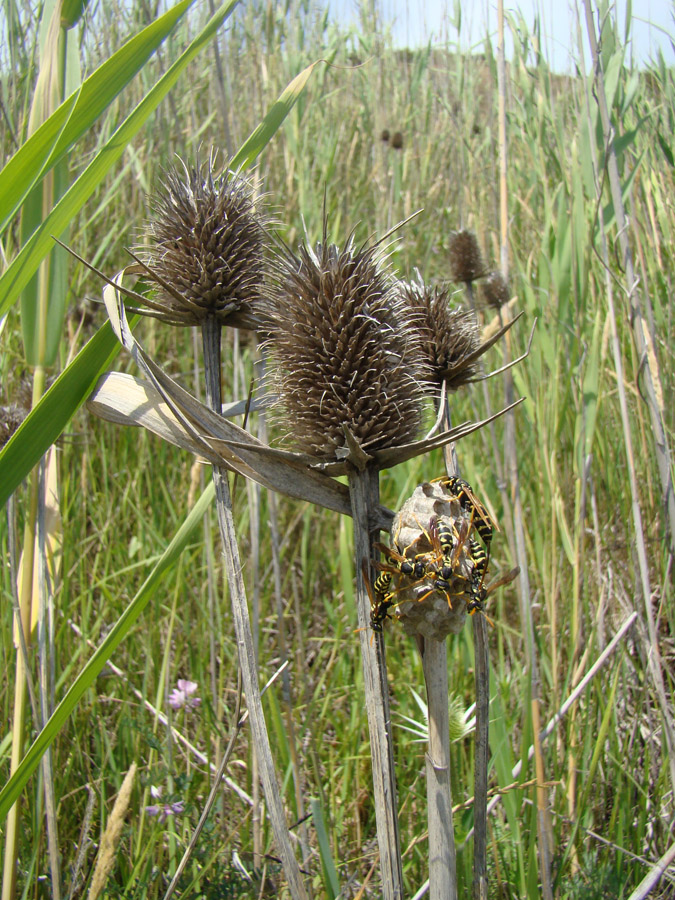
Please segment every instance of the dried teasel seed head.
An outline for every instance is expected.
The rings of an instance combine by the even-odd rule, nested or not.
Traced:
[[[165,172],[161,191],[153,202],[153,215],[148,227],[150,247],[139,250],[149,278],[158,287],[155,302],[163,306],[160,317],[173,324],[198,324],[211,315],[225,324],[245,325],[250,305],[259,295],[265,269],[266,219],[254,197],[252,187],[242,176],[227,170],[215,172],[216,155],[213,151],[206,162],[189,166],[181,160],[180,166]]]
[[[426,285],[419,279],[402,285],[402,295],[417,323],[423,354],[431,370],[433,382],[438,388],[444,380],[448,390],[455,390],[475,377],[480,369],[475,354],[480,345],[480,334],[477,320],[472,312],[450,305],[449,291],[442,287]]]
[[[6,407],[0,407],[0,448],[2,448],[10,439],[31,410],[14,404]]]
[[[369,452],[412,441],[421,427],[421,400],[427,373],[421,358],[416,327],[383,261],[379,245],[366,243],[356,248],[352,236],[342,249],[327,242],[324,222],[324,238],[314,249],[302,244],[297,255],[285,247],[280,250],[271,286],[259,309],[267,336],[266,346],[273,364],[275,389],[296,447],[321,459],[335,459],[345,455],[345,425],[363,449]]]
[[[482,284],[482,295],[486,304],[498,310],[510,300],[509,286],[500,271],[492,271],[486,278]]]
[[[476,236],[472,231],[464,229],[454,232],[450,235],[449,248],[450,266],[453,279],[460,282],[471,283],[486,274],[486,269]]]

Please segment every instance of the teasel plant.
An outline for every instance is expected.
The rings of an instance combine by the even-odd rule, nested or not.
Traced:
[[[453,305],[448,287],[425,284],[417,270],[414,279],[401,285],[402,295],[411,313],[417,321],[424,359],[429,371],[431,392],[437,412],[436,428],[451,430],[451,414],[449,394],[472,383],[486,380],[481,372],[480,359],[505,333],[515,320],[482,339],[475,311]],[[447,643],[419,635],[417,641],[422,660],[427,690],[429,722],[429,750],[427,756],[427,783],[430,844],[436,835],[435,852],[430,852],[430,895],[434,900],[455,895],[455,849],[451,815],[452,797],[448,711]],[[476,707],[474,787],[474,897],[487,896],[487,774],[489,754],[489,654],[486,618],[475,614],[472,618],[475,655]],[[475,236],[470,231],[455,232],[451,241],[451,269],[456,280],[464,280],[469,284],[485,270]],[[454,444],[445,444],[443,452],[448,476],[461,474]]]
[[[328,242],[328,224],[324,213],[323,237],[314,248],[304,243],[296,253],[281,245],[270,290],[259,308],[267,337],[264,346],[272,368],[272,390],[279,400],[279,417],[288,428],[299,451],[318,460],[324,471],[347,472],[354,529],[354,556],[359,629],[371,746],[375,807],[384,898],[403,896],[388,694],[383,632],[371,628],[371,602],[365,580],[377,532],[372,514],[379,497],[379,470],[453,441],[459,430],[448,429],[419,442],[414,439],[422,424],[423,402],[434,390],[436,378],[455,387],[476,370],[478,340],[466,348],[463,335],[473,333],[465,317],[451,313],[440,360],[433,355],[432,339],[421,304],[412,304],[389,269],[385,244],[393,234],[357,245],[352,233],[342,248]],[[433,897],[456,897],[456,877],[448,766],[431,762],[429,806],[437,807],[440,798],[444,809],[442,825],[430,812],[430,873]],[[444,688],[439,704],[445,707],[444,730],[447,737],[447,669]]]
[[[87,404],[92,412],[115,423],[140,425],[211,463],[238,640],[243,681],[253,736],[260,747],[270,748],[259,700],[256,663],[225,471],[230,470],[273,490],[353,517],[358,612],[372,750],[375,803],[384,898],[403,897],[384,645],[380,633],[371,641],[370,606],[363,570],[380,530],[389,531],[394,514],[379,503],[379,471],[466,436],[486,423],[467,423],[416,441],[423,419],[423,405],[432,385],[420,346],[418,320],[408,310],[387,264],[385,243],[392,235],[357,246],[351,236],[342,249],[328,243],[326,223],[322,242],[314,249],[305,244],[297,255],[279,242],[271,263],[263,260],[268,227],[248,186],[230,172],[216,178],[211,157],[207,163],[165,175],[164,194],[155,203],[155,215],[176,215],[177,228],[155,220],[150,224],[151,247],[133,252],[134,263],[112,279],[77,257],[106,282],[103,297],[113,330],[145,375],[141,379],[112,371],[102,378]],[[220,328],[226,323],[258,329],[270,364],[270,383],[278,398],[278,416],[296,440],[294,448],[269,446],[226,418],[243,410],[243,403],[221,407],[219,376]],[[147,354],[131,332],[125,308],[161,319],[163,299],[169,324],[201,324],[207,382],[207,404],[203,404],[177,384]],[[302,898],[307,894],[289,837],[271,755],[267,748],[260,758],[262,780],[276,840],[292,896]],[[243,203],[244,212],[228,210],[213,191],[224,191]],[[194,265],[191,277],[176,277],[176,257],[185,252],[185,266]],[[228,214],[228,228],[218,231],[212,211]],[[198,198],[212,212],[199,215],[194,208]],[[224,262],[227,246],[237,247],[235,257]],[[197,297],[193,289],[199,277],[206,287]],[[203,253],[195,235],[200,231],[208,249]],[[253,398],[251,409],[270,400]],[[334,479],[346,474],[348,486]],[[226,295],[214,290],[220,282]]]

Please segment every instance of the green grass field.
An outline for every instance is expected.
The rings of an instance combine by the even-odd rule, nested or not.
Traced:
[[[389,261],[397,277],[450,285],[450,234],[461,227],[474,230],[489,268],[500,268],[499,121],[496,46],[473,58],[442,47],[398,51],[367,12],[358,30],[344,31],[312,4],[241,4],[222,27],[209,27],[207,5],[167,9],[107,0],[73,19],[73,29],[48,34],[45,51],[29,5],[4,4],[0,196],[0,406],[36,404],[56,373],[67,372],[0,456],[2,578],[0,636],[6,674],[0,692],[4,898],[88,897],[97,853],[126,773],[138,766],[103,890],[98,897],[162,898],[202,810],[217,765],[236,724],[237,650],[215,511],[193,506],[210,482],[209,466],[142,430],[103,422],[80,405],[101,371],[140,372],[107,331],[101,280],[53,244],[53,234],[111,277],[130,262],[125,248],[139,245],[163,168],[218,147],[223,163],[235,155],[263,119],[267,128],[245,160],[285,242],[320,240],[324,201],[330,241],[375,237],[417,212],[394,236]],[[577,899],[647,897],[638,886],[661,858],[673,862],[675,761],[668,753],[675,671],[672,552],[659,424],[668,447],[673,441],[675,155],[675,72],[663,58],[640,72],[628,67],[610,15],[603,31],[601,56],[613,138],[608,148],[592,82],[551,74],[522,22],[507,21],[518,39],[506,72],[506,106],[509,287],[522,318],[482,361],[487,372],[525,351],[536,318],[530,355],[510,372],[450,395],[453,423],[480,419],[504,406],[507,390],[526,399],[513,414],[457,443],[460,469],[501,525],[491,544],[493,578],[526,560],[528,596],[520,579],[492,593],[488,605],[491,678],[489,787],[498,801],[487,821],[490,898],[543,897],[535,763],[531,654],[538,669],[540,727],[546,727],[634,611],[638,616],[543,742],[541,755],[551,896]],[[308,893],[317,898],[381,897],[355,593],[352,527],[348,518],[265,490],[238,476],[230,488],[263,686],[285,660],[289,666],[262,698],[275,761]],[[237,735],[226,777],[175,896],[204,898],[289,896],[262,797],[246,724]],[[425,733],[423,668],[413,641],[393,621],[385,625],[405,892],[412,898],[428,877],[425,742],[409,729],[412,718]],[[59,433],[55,459],[61,521],[46,528],[61,543],[60,568],[27,650],[32,691],[19,700],[24,668],[12,636],[16,570],[39,528],[33,463]],[[474,742],[461,726],[476,696],[472,631],[470,624],[448,641],[449,688],[458,736],[451,754],[458,897],[472,891]],[[161,368],[198,397],[205,395],[199,332],[144,319],[133,333]],[[259,349],[252,334],[225,332],[222,383],[226,403],[262,390]],[[381,473],[381,502],[396,511],[419,483],[444,473],[442,453],[437,450]],[[251,413],[245,428],[281,447],[292,426]],[[201,704],[173,709],[168,700],[179,679],[196,682]],[[47,73],[83,98],[60,113],[47,88]],[[621,234],[612,186],[613,158],[628,222]],[[648,894],[665,899],[675,893],[673,865]],[[67,704],[43,731],[45,757],[28,749],[64,696]],[[12,760],[12,725],[24,702],[23,738]],[[15,841],[9,826],[19,763],[21,789]],[[629,283],[620,236],[627,236],[638,289]],[[492,325],[496,312],[483,304],[477,282],[481,324]],[[79,363],[72,360],[94,334],[100,345]],[[113,57],[134,34],[142,37],[128,58]],[[463,284],[453,284],[453,302],[468,303]],[[93,653],[112,632],[115,652]],[[264,119],[279,97],[280,120]],[[146,583],[169,549],[162,574]],[[121,618],[130,605],[139,614],[133,623]],[[289,83],[314,63],[305,83]],[[422,434],[434,424],[429,404]],[[32,600],[27,578],[21,608]]]

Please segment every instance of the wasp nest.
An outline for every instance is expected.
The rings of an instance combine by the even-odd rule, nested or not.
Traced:
[[[422,561],[425,571],[419,580],[407,579],[396,593],[397,601],[391,612],[400,621],[406,633],[440,641],[452,633],[459,633],[463,627],[472,597],[472,583],[475,565],[471,550],[472,517],[455,493],[447,489],[443,480],[419,485],[395,517],[392,527],[392,547],[407,558]]]

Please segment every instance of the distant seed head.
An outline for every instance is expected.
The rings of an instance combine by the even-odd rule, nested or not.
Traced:
[[[421,359],[417,332],[393,280],[385,268],[377,246],[365,244],[356,248],[351,237],[343,249],[326,242],[326,226],[323,240],[313,249],[303,244],[296,255],[286,248],[279,254],[274,282],[262,304],[260,313],[268,335],[267,346],[275,372],[276,390],[295,444],[304,451],[323,459],[339,458],[345,443],[344,424],[367,452],[412,441],[421,426],[421,383],[426,375]]]
[[[399,131],[395,131],[391,139],[391,144],[392,148],[397,149],[402,149],[404,144],[404,139],[403,134]]]
[[[473,378],[479,372],[479,364],[474,356],[480,344],[479,328],[475,315],[467,310],[450,306],[449,291],[439,286],[430,287],[420,280],[402,285],[403,298],[417,322],[423,355],[431,370],[433,382],[439,387],[444,380],[449,390],[455,390]]]
[[[449,246],[450,265],[453,279],[460,282],[470,283],[486,275],[486,269],[476,236],[472,231],[464,229],[452,233],[450,237]]]
[[[381,140],[386,143],[389,142],[390,138],[390,133],[388,129],[384,128],[381,133]]]
[[[2,448],[10,439],[26,417],[30,409],[12,404],[6,407],[0,407],[0,448]]]
[[[510,298],[509,289],[508,285],[500,271],[492,271],[486,278],[482,284],[482,294],[486,304],[496,309],[500,309]]]
[[[211,153],[207,162],[190,166],[181,161],[181,167],[168,170],[165,174],[161,191],[154,201],[153,216],[147,228],[151,249],[142,251],[142,256],[158,289],[157,301],[164,305],[164,318],[173,324],[198,324],[208,316],[215,316],[225,325],[247,311],[259,294],[264,272],[265,219],[257,207],[250,184],[241,176],[226,170],[218,174],[214,172],[215,154]]]

